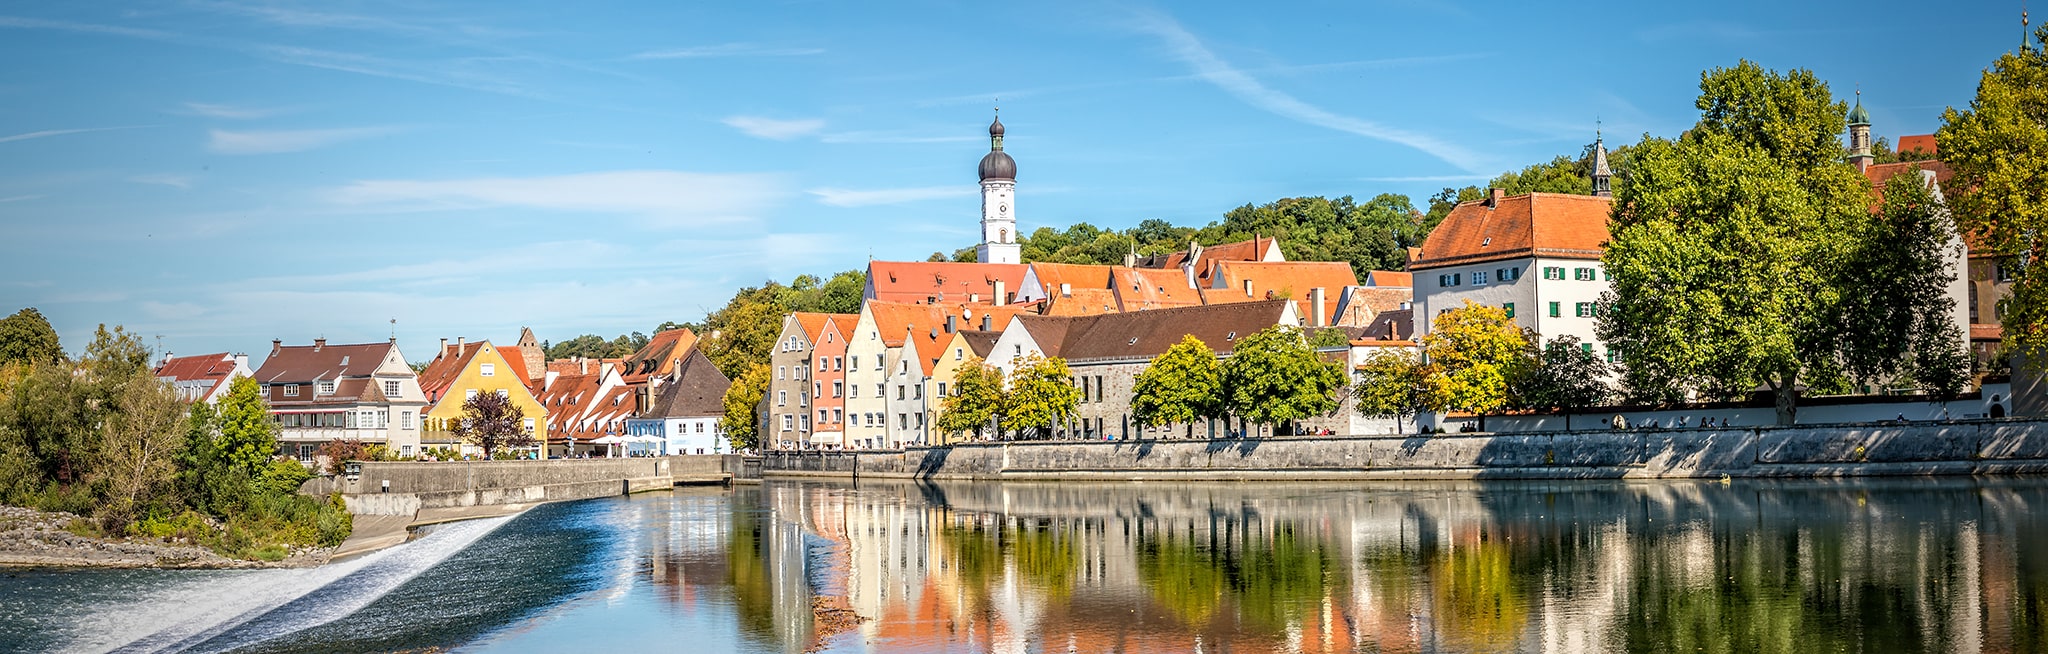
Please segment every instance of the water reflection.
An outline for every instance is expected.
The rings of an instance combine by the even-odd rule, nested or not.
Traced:
[[[687,612],[704,592],[730,592],[738,631],[749,646],[788,653],[822,646],[834,651],[1583,652],[2038,651],[2048,644],[2048,527],[2030,509],[2048,499],[2048,482],[1911,481],[1704,483],[1541,482],[1373,484],[771,483],[668,512],[641,565],[665,599]],[[860,619],[843,627],[829,618],[841,606]]]

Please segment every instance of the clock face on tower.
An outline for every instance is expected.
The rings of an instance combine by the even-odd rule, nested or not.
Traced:
[[[998,203],[998,213],[1007,215],[1007,203]]]

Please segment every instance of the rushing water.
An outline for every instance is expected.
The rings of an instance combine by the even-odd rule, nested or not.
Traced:
[[[400,547],[317,569],[248,571],[0,570],[0,651],[354,652],[451,647],[464,651],[897,652],[1910,652],[2041,651],[2048,648],[2048,521],[2033,510],[2048,504],[2048,481],[1899,480],[1704,483],[1496,482],[1380,484],[777,483],[545,505],[520,516],[438,526]]]

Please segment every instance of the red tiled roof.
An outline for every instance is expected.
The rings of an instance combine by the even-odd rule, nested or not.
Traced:
[[[1003,301],[993,297],[994,283],[1000,279],[1007,294],[1015,294],[1020,287],[1028,268],[1022,264],[968,263],[950,262],[898,262],[870,261],[868,271],[868,288],[873,292],[869,299],[905,303],[935,301],[952,304],[965,303],[974,298],[974,303],[995,304]]]
[[[1305,320],[1315,315],[1310,303],[1312,288],[1324,288],[1323,310],[1326,317],[1334,318],[1346,287],[1358,285],[1355,273],[1347,262],[1263,262],[1221,261],[1216,264],[1217,280],[1204,295],[1211,303],[1283,298],[1296,300]],[[1252,282],[1252,295],[1243,294],[1246,281]]]
[[[1485,261],[1536,256],[1591,259],[1599,257],[1609,236],[1607,227],[1612,198],[1603,197],[1547,193],[1533,193],[1502,198],[1494,208],[1484,200],[1461,203],[1429,234],[1422,247],[1411,253],[1409,271]]]
[[[1937,141],[1934,134],[1908,135],[1899,137],[1894,151],[1900,153],[1911,152],[1915,150],[1920,150],[1932,155],[1938,154]]]
[[[799,323],[803,330],[808,341],[814,346],[821,341],[823,332],[827,325],[836,322],[849,327],[858,320],[858,314],[836,314],[805,312],[795,312],[791,314]]]
[[[934,329],[944,332],[946,317],[953,316],[956,330],[979,327],[983,316],[990,316],[992,329],[1000,329],[1013,316],[1024,312],[1029,308],[1026,304],[999,307],[969,304],[939,305],[870,301],[867,305],[874,318],[876,327],[885,347],[901,347],[906,337],[914,331],[927,333]]]
[[[1407,272],[1375,270],[1367,272],[1365,285],[1380,287],[1413,287],[1412,274]]]
[[[1072,264],[1039,262],[1028,264],[1032,274],[1048,296],[1058,296],[1061,284],[1069,284],[1074,291],[1086,289],[1108,289],[1112,266],[1085,264]]]
[[[625,383],[632,385],[644,384],[650,376],[667,375],[698,341],[697,336],[687,328],[658,331],[647,344],[625,359],[621,371]]]
[[[1916,168],[1925,171],[1933,172],[1937,186],[1946,186],[1955,173],[1942,162],[1937,160],[1899,162],[1871,165],[1862,172],[1870,182],[1872,195],[1871,212],[1881,212],[1884,201],[1884,190],[1895,176]],[[1993,256],[1990,248],[1982,243],[1982,234],[1965,230],[1961,235],[1971,255]]]
[[[1108,288],[1076,288],[1064,296],[1055,289],[1047,300],[1045,315],[1096,315],[1106,313],[1114,313],[1119,311],[1118,300],[1116,291]]]
[[[1996,324],[1988,324],[1974,323],[1970,325],[1970,334],[1971,340],[1980,340],[1995,341],[2002,340],[2002,325]]]
[[[442,395],[457,379],[489,342],[486,340],[473,343],[453,343],[446,345],[417,377],[418,383],[430,402],[437,402]]]
[[[1252,302],[1073,317],[1039,316],[1021,316],[1020,321],[1047,356],[1062,357],[1070,361],[1150,358],[1163,353],[1186,335],[1193,335],[1219,353],[1229,353],[1235,341],[1278,323],[1284,314],[1285,300]]]
[[[527,374],[529,369],[525,361],[523,354],[517,346],[513,348],[499,348],[498,353],[506,362],[512,373],[522,380],[523,385],[530,385],[532,381]]]
[[[200,397],[210,396],[221,384],[225,382],[236,367],[235,358],[226,352],[212,354],[167,358],[156,367],[154,374],[157,378],[173,381],[190,381],[210,379],[214,382]]]
[[[1201,305],[1202,299],[1200,291],[1189,284],[1185,272],[1177,268],[1154,269],[1150,268],[1129,268],[1119,267],[1113,269],[1111,281],[1119,299],[1119,310],[1132,311]]]
[[[347,377],[368,377],[379,367],[395,346],[392,342],[366,344],[332,345],[277,346],[254,376],[261,383],[310,383],[316,379],[335,380]]]

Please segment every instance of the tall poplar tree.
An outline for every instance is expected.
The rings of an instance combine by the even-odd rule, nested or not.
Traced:
[[[1955,174],[1945,189],[1958,222],[1994,252],[2010,258],[2007,269],[2014,277],[2011,296],[2000,300],[2005,344],[2009,350],[2038,357],[2048,342],[2048,275],[2037,265],[2048,242],[2048,25],[2036,30],[2034,46],[2000,56],[1983,74],[1968,110],[1948,109],[1936,134],[1938,155]]]

